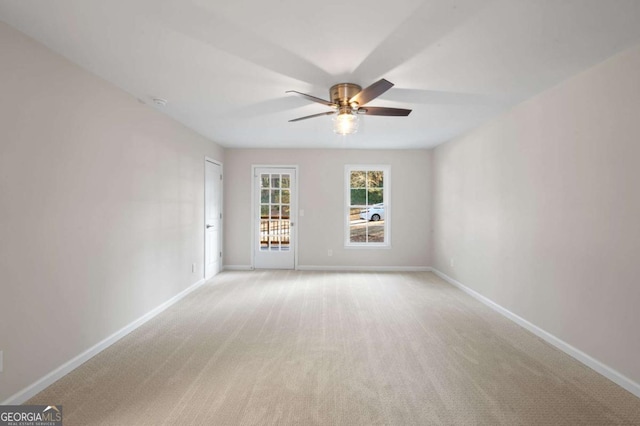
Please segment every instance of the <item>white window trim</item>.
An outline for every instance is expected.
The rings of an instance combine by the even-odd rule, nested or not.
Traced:
[[[391,249],[391,166],[378,164],[346,164],[344,171],[344,206],[343,210],[344,224],[344,247],[347,249]],[[380,243],[370,242],[360,243],[350,242],[350,229],[349,210],[351,205],[350,192],[350,175],[351,171],[360,171],[362,170],[368,171],[371,170],[379,170],[384,172],[384,180],[383,187],[385,214],[385,243]]]

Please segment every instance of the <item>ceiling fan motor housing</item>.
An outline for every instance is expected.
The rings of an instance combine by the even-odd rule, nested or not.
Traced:
[[[331,101],[337,105],[342,106],[350,106],[348,101],[362,90],[361,86],[351,83],[340,83],[335,85],[330,88],[330,97]]]

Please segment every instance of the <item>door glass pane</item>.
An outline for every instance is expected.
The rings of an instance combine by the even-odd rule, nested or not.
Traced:
[[[264,188],[269,188],[269,175],[267,174],[261,174],[261,187]]]
[[[264,189],[262,190],[261,191],[261,203],[269,203],[269,190]]]
[[[277,175],[273,174],[275,175],[271,175],[271,188],[280,188],[280,175]]]
[[[271,203],[280,203],[280,190],[271,190]]]
[[[272,220],[271,223],[271,234],[270,238],[272,247],[273,245],[277,246],[280,241],[280,226],[279,220]]]
[[[273,205],[275,206],[271,206],[271,215],[270,215],[272,219],[279,219],[280,217],[280,206],[278,205]]]
[[[283,174],[281,180],[281,184],[282,188],[290,188],[290,176],[287,174]]]
[[[267,205],[261,205],[261,218],[267,218],[269,215],[269,206]]]
[[[289,250],[290,240],[290,221],[288,220],[282,220],[281,222],[280,220],[281,232],[280,249],[283,251]]]
[[[285,219],[289,219],[290,217],[290,207],[288,206],[282,206],[282,212],[281,210],[282,218]]]
[[[290,191],[288,190],[282,190],[281,196],[282,195],[281,203],[285,204],[289,204],[290,202]]]
[[[269,231],[269,221],[267,220],[261,220],[260,223],[260,250],[267,250],[269,245],[269,239],[268,241]]]

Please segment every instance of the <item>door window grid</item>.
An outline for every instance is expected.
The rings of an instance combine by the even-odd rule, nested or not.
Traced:
[[[290,224],[291,202],[291,190],[290,186],[291,180],[289,174],[279,174],[261,174],[260,179],[260,189],[261,193],[260,204],[260,238],[259,247],[261,251],[290,251]]]

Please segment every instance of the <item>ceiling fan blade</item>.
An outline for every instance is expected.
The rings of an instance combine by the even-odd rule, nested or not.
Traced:
[[[357,102],[361,106],[376,98],[391,88],[394,84],[390,82],[385,79],[381,79],[361,91],[350,99],[349,98],[349,103]]]
[[[501,107],[505,107],[510,104],[511,99],[509,97],[497,95],[488,95],[476,93],[469,93],[429,90],[412,89],[394,88],[394,90],[384,95],[384,100],[388,100],[400,102],[431,105],[452,105],[465,106],[469,105],[476,106]]]
[[[330,111],[328,112],[320,113],[312,115],[302,117],[290,120],[288,121],[290,122],[294,122],[322,116],[331,115],[335,114],[335,111]]]
[[[309,100],[331,107],[337,106],[329,101],[303,93],[297,91],[291,90],[289,91],[284,92],[287,93],[294,93],[304,97]]]
[[[412,110],[408,109],[393,108],[381,107],[363,107],[358,109],[359,114],[373,115],[382,116],[408,116]]]

